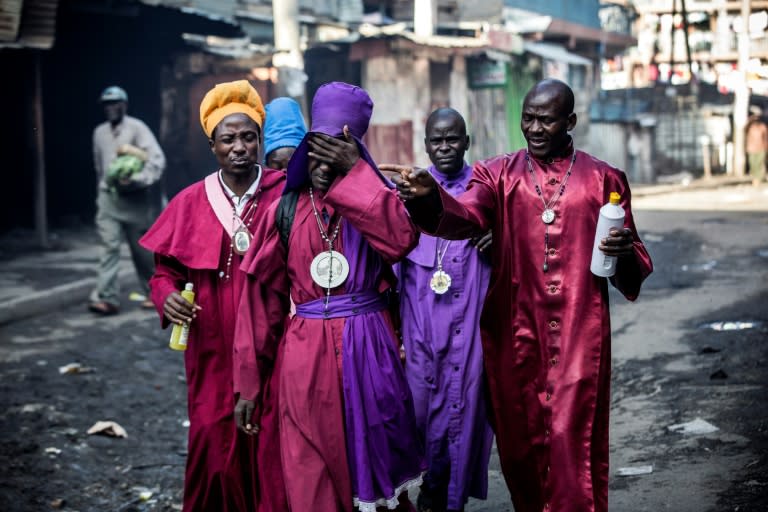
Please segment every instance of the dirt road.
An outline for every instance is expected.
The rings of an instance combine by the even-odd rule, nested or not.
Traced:
[[[611,443],[611,511],[622,512],[673,510],[677,512],[768,511],[768,403],[765,399],[768,363],[768,213],[659,212],[637,212],[638,224],[657,265],[639,301],[632,305],[613,295],[614,373]],[[11,512],[60,509],[82,511],[179,511],[186,440],[185,388],[180,354],[166,349],[168,333],[160,330],[154,314],[129,307],[117,318],[93,318],[80,306],[0,327],[0,469],[0,510]],[[469,503],[468,512],[510,510],[497,462],[493,462],[489,501]],[[98,420],[115,420],[128,431],[125,439],[86,435],[86,430]],[[668,428],[698,418],[719,429],[707,435],[686,435]],[[93,369],[91,373],[61,375],[58,368],[74,361]],[[652,473],[629,477],[615,476],[619,468],[652,466]],[[721,331],[702,326],[718,322],[743,322],[720,325]],[[140,493],[150,491],[152,496],[143,501]]]

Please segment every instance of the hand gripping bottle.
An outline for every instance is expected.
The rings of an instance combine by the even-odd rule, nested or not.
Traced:
[[[187,349],[187,344],[190,326],[190,322],[186,322],[182,324],[174,324],[171,335],[169,345],[170,349],[182,351]],[[189,302],[194,303],[195,294],[193,290],[193,283],[186,283],[185,288],[181,293],[181,296]]]
[[[625,214],[623,209],[619,204],[621,197],[617,192],[611,192],[609,198],[609,203],[604,205],[600,210],[594,242],[590,269],[593,274],[600,277],[610,277],[615,274],[617,258],[614,256],[607,256],[599,249],[602,239],[608,237],[611,228],[615,228],[620,229],[624,227]]]

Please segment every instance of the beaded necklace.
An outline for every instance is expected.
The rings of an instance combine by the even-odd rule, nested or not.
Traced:
[[[536,192],[544,207],[541,218],[545,225],[544,246],[544,253],[543,272],[548,272],[549,237],[548,232],[549,225],[555,221],[556,215],[553,208],[563,194],[568,180],[572,172],[574,163],[576,158],[576,152],[574,149],[571,159],[569,167],[561,184],[557,192],[547,202],[543,196],[542,190],[537,182],[529,154],[527,150],[525,157],[529,173]]]
[[[242,216],[237,214],[237,208],[233,201],[232,218],[233,235],[230,239],[230,249],[224,271],[219,271],[219,277],[227,281],[231,278],[231,268],[233,256],[235,252],[235,243],[237,231],[244,231],[248,237],[248,241],[250,245],[250,226],[255,216],[255,211],[258,204],[258,196],[261,192],[260,183],[262,175],[262,171],[261,166],[257,166],[258,170],[258,174],[256,180],[256,187],[251,204]],[[240,225],[235,227],[238,223]]]
[[[326,292],[324,308],[327,313],[329,304],[331,289],[338,285],[333,284],[335,278],[339,279],[342,276],[334,275],[334,264],[333,260],[336,259],[341,265],[343,279],[347,279],[343,268],[346,268],[346,273],[348,273],[349,265],[344,256],[334,250],[334,243],[338,236],[341,224],[341,217],[339,217],[333,230],[332,234],[329,235],[331,226],[330,225],[331,220],[329,220],[329,229],[325,230],[315,203],[313,188],[309,187],[309,194],[314,215],[322,238],[328,247],[327,255],[328,261],[328,281],[325,287]],[[322,258],[323,255],[318,255],[313,261],[310,269],[316,271],[321,261],[317,258]],[[324,286],[319,281],[314,274],[313,279],[318,285]]]

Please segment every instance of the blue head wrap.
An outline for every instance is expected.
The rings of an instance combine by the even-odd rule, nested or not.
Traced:
[[[283,97],[277,98],[266,105],[266,119],[264,127],[264,159],[274,150],[283,147],[297,147],[303,139],[306,132],[306,125],[299,104],[291,98]]]

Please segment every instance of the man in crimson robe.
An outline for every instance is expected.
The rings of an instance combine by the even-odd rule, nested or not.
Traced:
[[[188,346],[184,354],[188,389],[189,445],[184,487],[183,511],[188,512],[254,511],[269,512],[287,511],[278,444],[277,419],[272,410],[275,389],[269,389],[272,368],[263,367],[261,377],[269,391],[265,392],[261,434],[257,438],[237,431],[232,413],[236,397],[233,387],[233,342],[237,309],[246,275],[238,269],[248,245],[259,245],[261,240],[252,237],[256,221],[279,194],[284,183],[284,173],[259,166],[258,161],[264,110],[258,93],[246,80],[218,85],[207,93],[200,106],[200,120],[221,169],[182,191],[173,199],[152,227],[141,240],[141,244],[155,254],[156,270],[150,282],[151,294],[164,326],[190,322]],[[196,294],[195,304],[190,304],[179,293],[186,283],[192,283]]]
[[[401,259],[418,243],[418,233],[396,193],[380,173],[361,140],[368,127],[373,105],[368,94],[357,86],[336,82],[321,86],[313,97],[311,130],[297,148],[288,165],[285,193],[257,222],[256,238],[264,243],[248,254],[242,265],[249,275],[240,306],[235,339],[234,389],[240,396],[234,413],[239,427],[248,432],[263,429],[263,366],[269,366],[277,353],[280,363],[278,408],[281,454],[290,509],[296,511],[351,512],[355,506],[361,512],[375,512],[378,508],[410,510],[406,491],[421,484],[425,466],[416,426],[411,393],[400,360],[385,293],[395,285],[391,264]],[[286,323],[291,298],[295,304],[295,315]]]
[[[398,266],[402,338],[406,356],[406,373],[414,398],[418,427],[424,440],[428,467],[417,503],[420,512],[462,511],[469,497],[483,499],[487,498],[488,468],[493,436],[488,420],[479,324],[480,315],[490,276],[490,263],[484,252],[490,250],[490,233],[479,240],[450,240],[422,235],[418,245]],[[465,193],[473,169],[463,160],[470,143],[463,117],[455,109],[439,108],[429,116],[425,129],[425,148],[433,165],[428,170],[445,191],[454,196]],[[383,170],[395,168],[382,165]]]
[[[430,173],[422,169],[403,170],[397,186],[415,222],[428,233],[459,240],[493,229],[492,272],[481,321],[485,365],[491,401],[491,415],[502,467],[516,512],[565,511],[569,512],[607,511],[609,445],[610,325],[607,279],[594,276],[589,269],[599,209],[614,191],[619,193],[626,215],[624,229],[612,229],[599,248],[607,255],[618,257],[617,272],[609,281],[629,300],[637,299],[642,282],[652,271],[652,262],[636,231],[631,210],[629,185],[623,172],[575,148],[568,132],[576,126],[573,92],[565,83],[550,79],[537,83],[525,96],[521,124],[528,148],[476,163],[468,191],[457,199],[437,185]]]

